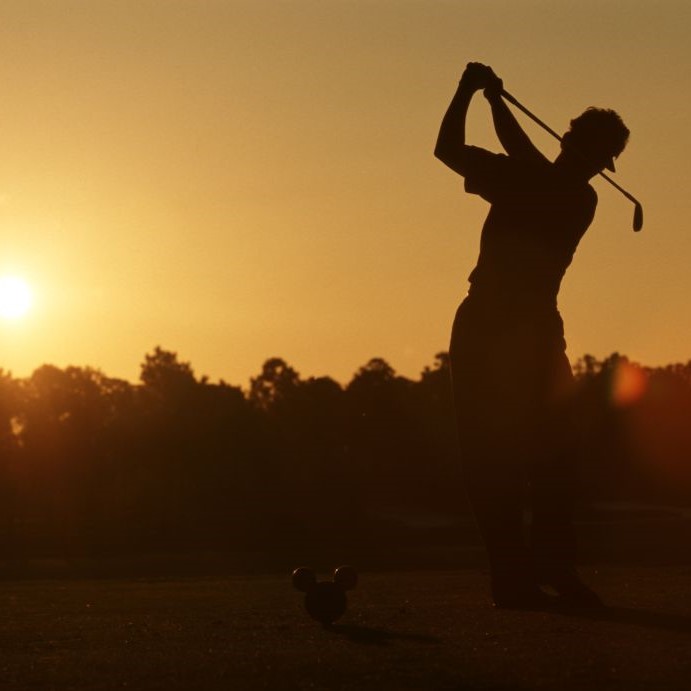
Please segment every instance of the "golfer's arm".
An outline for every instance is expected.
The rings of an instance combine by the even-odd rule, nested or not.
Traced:
[[[462,80],[443,118],[435,147],[434,155],[446,165],[461,175],[465,175],[465,135],[467,111],[475,89],[469,88]]]
[[[500,142],[508,155],[519,158],[536,158],[545,159],[544,155],[536,147],[525,133],[501,96],[497,94],[485,94],[490,104],[495,130]]]

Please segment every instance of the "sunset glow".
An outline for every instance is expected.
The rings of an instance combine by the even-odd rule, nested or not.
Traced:
[[[617,161],[616,181],[642,202],[646,214],[642,233],[631,232],[633,204],[601,179],[592,180],[599,197],[597,214],[564,280],[559,300],[571,362],[588,353],[603,358],[616,351],[647,367],[689,360],[691,325],[688,315],[691,199],[684,184],[691,177],[689,116],[691,4],[675,0],[590,3],[295,0],[290,2],[109,0],[70,3],[35,0],[4,0],[0,9],[0,37],[3,49],[3,159],[0,186],[0,273],[23,275],[36,295],[31,313],[26,287],[5,287],[2,310],[6,326],[0,366],[24,377],[45,363],[91,365],[117,377],[136,382],[142,357],[157,343],[180,353],[208,376],[245,386],[266,359],[279,354],[304,377],[327,375],[346,383],[369,358],[382,356],[401,375],[414,378],[448,345],[452,321],[476,261],[487,202],[463,191],[463,181],[433,157],[439,123],[467,61],[492,65],[510,92],[559,133],[588,105],[615,108],[632,132],[629,144]],[[501,152],[484,98],[470,104],[467,142]],[[552,159],[559,143],[519,111],[517,117],[537,146]]]

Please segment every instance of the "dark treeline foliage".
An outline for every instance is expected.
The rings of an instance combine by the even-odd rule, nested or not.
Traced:
[[[247,390],[197,377],[189,363],[180,361],[175,353],[157,348],[144,359],[138,385],[111,378],[91,368],[42,366],[26,379],[17,379],[0,369],[0,544],[5,552],[33,550],[93,551],[189,548],[265,549],[268,545],[348,535],[356,540],[378,526],[407,516],[457,515],[465,510],[450,390],[448,356],[441,352],[416,382],[398,375],[386,361],[375,357],[358,370],[345,388],[328,377],[304,379],[280,357],[267,360]],[[589,498],[691,503],[691,363],[654,369],[638,367],[616,353],[602,362],[588,355],[575,364],[579,390],[575,403],[583,440],[581,475]]]
[[[588,354],[579,360],[573,368],[581,388],[576,401],[584,442],[580,458],[582,473],[593,497],[598,498],[691,506],[691,362],[654,368],[641,366],[631,362],[624,356],[615,353],[600,362]]]

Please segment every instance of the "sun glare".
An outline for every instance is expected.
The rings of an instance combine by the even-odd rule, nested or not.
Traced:
[[[21,318],[27,313],[31,306],[32,302],[32,294],[29,285],[21,278],[14,276],[5,275],[0,277],[0,318],[11,320]]]

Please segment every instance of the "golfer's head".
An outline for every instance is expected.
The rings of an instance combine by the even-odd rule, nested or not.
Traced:
[[[618,114],[612,110],[591,107],[570,122],[570,130],[563,136],[562,150],[573,149],[587,159],[596,173],[605,168],[614,172],[614,160],[624,149],[628,140],[629,131]]]

